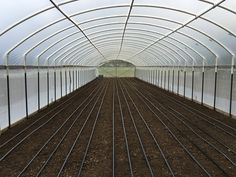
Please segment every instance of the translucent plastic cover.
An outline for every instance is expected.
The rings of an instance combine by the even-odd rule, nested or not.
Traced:
[[[10,1],[1,1],[0,14],[2,18],[0,26],[0,65],[45,65],[73,65],[96,66],[103,62],[116,59],[130,62],[138,66],[173,66],[193,65],[198,66],[203,64],[208,65],[231,65],[233,56],[236,55],[236,23],[234,23],[236,16],[236,1],[232,0],[153,0],[146,1],[142,0],[51,0],[12,0]]]

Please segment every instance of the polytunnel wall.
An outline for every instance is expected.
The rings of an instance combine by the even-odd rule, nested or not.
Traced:
[[[101,63],[113,60],[122,60],[133,64],[136,68],[135,73],[137,77],[165,89],[233,115],[236,114],[235,72],[236,38],[236,4],[235,0],[139,0],[33,0],[12,0],[10,1],[1,1],[0,14],[3,18],[0,28],[0,106],[1,128],[4,128],[58,99],[84,84],[94,79],[98,73],[98,69]]]
[[[201,67],[203,68],[195,67],[141,67],[136,69],[136,77],[142,80],[169,91],[184,97],[205,105],[219,111],[232,115],[236,116],[236,83],[235,70],[229,67]]]
[[[0,85],[0,92],[1,98],[0,107],[1,127],[2,129],[10,126],[25,117],[27,117],[31,114],[36,112],[39,110],[74,91],[84,85],[93,80],[96,76],[96,72],[95,68],[75,67],[61,67],[57,68],[49,68],[27,69],[10,69],[7,77],[6,70],[1,70]],[[7,83],[9,78],[9,86]]]

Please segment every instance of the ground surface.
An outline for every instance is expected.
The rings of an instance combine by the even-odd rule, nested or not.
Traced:
[[[136,79],[126,78],[122,79],[97,79],[64,98],[5,132],[0,137],[0,177],[27,176],[69,176],[104,177],[117,176],[121,177],[132,176],[146,177],[153,176],[199,177],[204,176],[220,177],[225,176],[236,176],[236,121],[219,113],[148,84]]]

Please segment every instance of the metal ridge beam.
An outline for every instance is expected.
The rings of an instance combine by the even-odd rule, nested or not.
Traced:
[[[106,60],[106,59],[99,49],[97,49],[97,48],[88,37],[84,32],[79,26],[79,25],[75,23],[72,19],[59,8],[60,7],[56,5],[53,0],[50,0],[50,1],[54,6],[61,14],[67,18],[67,20],[68,20],[76,26],[82,33],[91,44],[100,54],[105,60]]]

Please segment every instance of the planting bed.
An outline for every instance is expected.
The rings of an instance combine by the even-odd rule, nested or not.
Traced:
[[[0,138],[0,176],[7,176],[11,177],[20,176],[67,176],[106,177],[115,176],[119,177],[134,176],[144,177],[155,176],[197,177],[206,176],[218,177],[227,176],[236,176],[236,120],[226,116],[195,103],[134,78],[104,78],[93,81],[42,110],[3,133]]]

